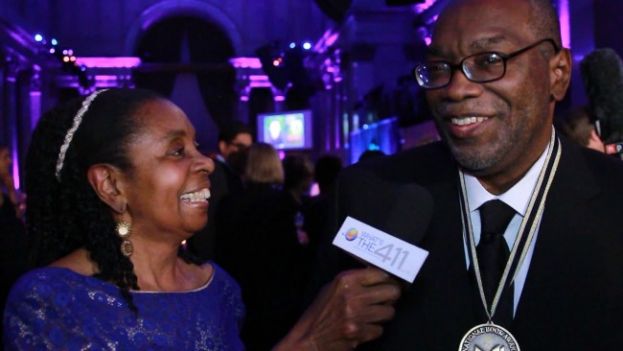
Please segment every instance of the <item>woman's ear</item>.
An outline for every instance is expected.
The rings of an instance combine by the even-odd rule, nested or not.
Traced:
[[[87,172],[87,177],[90,184],[99,198],[111,208],[115,213],[120,214],[125,213],[127,206],[127,200],[123,192],[120,182],[122,182],[121,171],[117,168],[108,164],[97,164],[90,167]]]

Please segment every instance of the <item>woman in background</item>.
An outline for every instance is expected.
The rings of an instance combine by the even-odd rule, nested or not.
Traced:
[[[237,283],[216,264],[198,262],[181,250],[181,243],[206,224],[210,184],[207,177],[213,169],[212,161],[197,151],[194,129],[183,112],[171,102],[149,91],[120,89],[94,92],[82,101],[57,108],[43,116],[34,133],[26,164],[27,208],[27,228],[32,242],[34,262],[39,268],[28,273],[17,282],[9,296],[4,318],[5,345],[8,350],[107,349],[242,350],[243,346],[239,338],[239,328],[244,312]],[[329,287],[274,350],[346,349],[380,335],[379,322],[392,317],[391,303],[400,294],[394,282],[379,270],[367,269],[344,273]],[[348,309],[367,313],[344,313],[345,296],[358,296]]]

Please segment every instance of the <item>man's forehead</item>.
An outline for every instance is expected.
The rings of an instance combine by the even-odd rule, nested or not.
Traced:
[[[463,46],[468,49],[469,52],[479,52],[496,49],[501,44],[509,42],[509,36],[502,34],[493,34],[495,35],[477,37],[477,39],[469,40],[465,43],[459,43],[460,38],[457,37],[450,41],[434,41],[427,50],[427,54],[435,56],[444,56],[450,54],[454,46]]]
[[[506,43],[517,45],[530,40],[532,36],[529,6],[521,6],[514,8],[511,4],[524,2],[519,0],[510,0],[504,2],[487,0],[464,0],[449,4],[443,11],[433,29],[432,42],[428,51],[428,55],[447,55],[458,50],[463,54],[480,52],[490,50],[496,50]]]

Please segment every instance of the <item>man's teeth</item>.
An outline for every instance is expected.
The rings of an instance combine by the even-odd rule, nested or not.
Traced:
[[[458,125],[461,126],[478,123],[485,121],[488,117],[461,117],[459,118],[452,118],[451,120],[452,124]]]
[[[180,198],[184,201],[189,202],[194,202],[207,201],[210,197],[210,190],[206,188],[195,192],[183,194]]]

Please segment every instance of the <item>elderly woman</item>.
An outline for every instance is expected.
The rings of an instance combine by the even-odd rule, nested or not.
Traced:
[[[10,350],[106,349],[229,350],[243,350],[238,328],[244,312],[237,283],[215,263],[198,263],[181,249],[181,243],[206,224],[210,187],[208,176],[214,167],[212,161],[197,150],[194,129],[184,113],[171,102],[147,90],[110,90],[96,92],[81,101],[58,108],[43,116],[33,136],[27,160],[27,226],[37,268],[19,279],[10,294],[4,317],[5,347]],[[392,317],[391,303],[400,294],[394,282],[377,269],[344,272],[320,297],[275,349],[280,350],[345,349],[380,335],[380,322]]]

